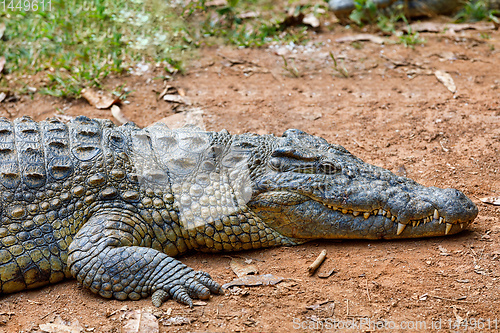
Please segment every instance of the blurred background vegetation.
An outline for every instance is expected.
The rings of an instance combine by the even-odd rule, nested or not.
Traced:
[[[171,1],[149,0],[68,0],[7,0],[0,2],[0,55],[5,63],[0,83],[1,87],[7,87],[15,80],[21,91],[28,92],[31,75],[44,75],[42,93],[62,97],[79,97],[82,88],[90,86],[100,87],[104,78],[113,73],[126,73],[141,63],[152,63],[165,69],[165,75],[181,73],[192,58],[197,57],[199,48],[203,46],[226,44],[238,47],[259,47],[274,43],[304,43],[317,27],[313,20],[323,21],[322,29],[333,29],[338,21],[328,8],[328,4],[321,0],[292,0],[279,2],[268,0],[228,0],[200,1],[178,0]],[[394,33],[397,24],[409,24],[402,11],[378,13],[371,0],[354,1],[357,9],[350,15],[351,21],[342,23],[358,27],[368,24],[386,33]],[[455,18],[460,21],[477,20],[495,20],[494,12],[488,9],[483,1],[468,1]],[[410,31],[400,40],[405,43],[422,43],[421,39]]]

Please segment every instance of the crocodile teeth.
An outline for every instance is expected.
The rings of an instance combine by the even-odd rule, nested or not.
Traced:
[[[434,220],[438,220],[439,218],[439,213],[437,209],[435,209],[434,212],[433,218]]]
[[[379,211],[379,215],[385,216],[386,215],[386,211],[382,209],[380,210]]]
[[[413,227],[415,227],[417,222],[415,221],[413,221],[412,224]]]
[[[444,218],[442,217],[440,217],[439,220],[439,224],[442,224],[444,222]]]
[[[391,215],[390,210],[389,212],[388,210],[386,214],[387,218],[391,218],[392,214]]]
[[[398,223],[397,235],[399,235],[403,232],[406,227],[406,225],[401,223]]]
[[[369,212],[365,212],[363,215],[365,219],[368,219],[370,215],[370,213]]]
[[[448,235],[451,230],[451,229],[453,225],[450,223],[446,223],[446,226],[445,235]]]
[[[361,213],[357,211],[353,211],[353,215],[356,216],[357,216]]]
[[[348,212],[348,210],[346,209],[342,209],[342,213],[345,214],[349,213]]]
[[[379,210],[377,209],[373,211],[373,215],[377,215]]]
[[[419,221],[421,220],[417,221],[417,225],[416,226],[418,227],[421,221]]]
[[[393,216],[391,217],[391,221],[393,221],[394,222],[396,218],[397,217]]]
[[[464,224],[462,223],[460,223],[461,230],[462,229],[464,228]]]

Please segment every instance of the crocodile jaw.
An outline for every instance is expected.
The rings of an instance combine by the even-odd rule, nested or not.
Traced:
[[[286,191],[274,191],[258,194],[249,204],[253,212],[257,214],[269,226],[285,236],[302,239],[387,239],[432,237],[454,234],[464,230],[474,220],[478,212],[477,208],[467,197],[457,190],[449,189],[427,188],[422,186],[425,195],[411,199],[408,209],[412,212],[402,211],[400,207],[389,207],[389,203],[381,204],[381,208],[367,210],[365,205],[358,209],[339,206],[313,199],[308,196]],[[429,202],[433,196],[435,201]]]

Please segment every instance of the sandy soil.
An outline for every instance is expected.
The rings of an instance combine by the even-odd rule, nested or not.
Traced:
[[[500,207],[483,204],[478,198],[500,195],[500,32],[468,30],[456,33],[422,33],[428,42],[413,49],[398,45],[381,45],[370,42],[336,43],[336,39],[354,33],[337,27],[333,32],[317,33],[306,47],[276,47],[255,50],[222,48],[201,50],[202,57],[182,76],[178,76],[168,84],[185,90],[193,105],[204,110],[204,124],[208,130],[226,129],[233,133],[251,132],[280,134],[288,128],[298,128],[340,144],[367,162],[381,166],[430,186],[453,187],[463,191],[479,206],[479,215],[468,231],[449,237],[401,241],[314,242],[291,248],[276,248],[232,254],[255,259],[260,273],[286,277],[285,281],[273,286],[236,288],[191,309],[169,300],[159,309],[152,309],[150,300],[120,302],[98,298],[72,280],[36,290],[3,296],[0,305],[0,332],[39,331],[39,325],[53,322],[57,316],[74,325],[77,321],[89,332],[120,332],[125,310],[146,309],[158,318],[161,332],[263,332],[326,331],[330,328],[352,327],[350,331],[378,331],[408,328],[423,331],[481,328],[488,332],[500,327],[500,247]],[[128,118],[143,126],[173,114],[173,105],[156,97],[163,88],[162,71],[155,69],[142,75],[108,79],[105,86],[110,90],[123,83],[132,91],[122,109]],[[0,104],[0,115],[12,118],[28,114],[38,120],[57,114],[113,118],[109,110],[97,111],[84,100],[68,101],[35,94],[33,99],[23,95],[19,101]],[[209,272],[218,282],[225,283],[236,277],[229,267],[229,256],[192,253],[180,258],[186,265]],[[328,251],[328,258],[319,272],[335,269],[335,273],[325,279],[307,275],[307,267],[324,248]],[[450,92],[434,75],[435,70],[448,71],[457,86],[456,93]],[[328,52],[333,53],[348,73],[347,79],[336,70]],[[286,57],[290,71],[286,71],[281,53]]]

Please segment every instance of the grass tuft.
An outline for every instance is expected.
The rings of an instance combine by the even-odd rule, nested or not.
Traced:
[[[488,2],[483,0],[472,0],[470,1],[466,1],[463,8],[459,11],[455,17],[455,22],[475,22],[484,20],[493,22],[498,25],[500,22],[499,18],[497,17],[500,13],[500,11],[491,9],[488,6]]]

